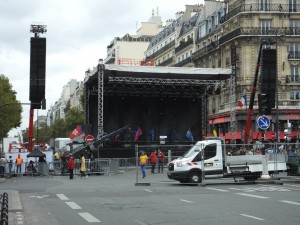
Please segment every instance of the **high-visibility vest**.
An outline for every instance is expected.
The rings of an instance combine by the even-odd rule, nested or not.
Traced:
[[[23,159],[18,157],[17,159],[16,157],[16,161],[17,165],[21,165],[23,163]]]

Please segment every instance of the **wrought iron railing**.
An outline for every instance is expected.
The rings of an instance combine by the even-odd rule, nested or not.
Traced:
[[[173,61],[173,57],[171,57],[166,60],[157,65],[158,66],[166,66],[172,63]]]
[[[290,51],[288,54],[288,59],[299,60],[300,60],[300,52],[298,51]]]
[[[299,12],[300,10],[300,5],[298,4],[242,4],[229,11],[228,13],[221,17],[220,22],[221,23],[223,23],[239,14],[239,13],[246,12],[248,13],[253,12],[263,11],[264,12],[285,12],[283,13],[290,12],[288,13]]]
[[[300,35],[300,28],[298,27],[272,27],[268,28],[262,27],[241,27],[234,30],[231,32],[226,34],[219,39],[219,44],[222,44],[230,40],[242,35],[245,36],[273,36],[275,37],[277,33],[277,36],[287,36]]]
[[[172,41],[157,51],[150,55],[146,57],[146,59],[153,58],[157,57],[157,56],[166,51],[175,45],[175,40]]]
[[[175,64],[174,67],[181,67],[187,65],[187,64],[192,62],[192,58],[190,57],[187,58]]]
[[[180,43],[180,45],[179,46],[175,48],[175,53],[179,52],[180,51],[193,44],[193,40],[194,39],[190,38],[185,42]]]
[[[208,53],[213,51],[217,49],[219,45],[219,42],[217,41],[212,43],[211,44],[200,49],[193,53],[192,56],[193,60],[195,60],[203,56]]]
[[[300,75],[287,75],[286,78],[286,83],[298,83],[299,85],[300,81]]]

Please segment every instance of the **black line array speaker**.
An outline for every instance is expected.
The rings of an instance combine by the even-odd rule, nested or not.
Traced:
[[[276,49],[263,49],[262,54],[262,60],[261,81],[261,93],[266,94],[268,97],[268,105],[270,109],[275,107],[276,86],[277,70],[277,56]]]
[[[34,37],[31,38],[30,55],[30,88],[29,99],[32,103],[31,108],[34,109],[40,109],[41,107],[41,101],[46,98],[45,97],[45,81],[46,75],[45,77],[46,69],[46,38]]]

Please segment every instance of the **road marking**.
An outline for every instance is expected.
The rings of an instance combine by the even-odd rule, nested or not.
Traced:
[[[206,188],[206,189],[218,191],[223,192],[228,192],[230,191],[222,189],[212,188]]]
[[[148,224],[138,220],[135,220],[133,221],[141,225],[148,225]]]
[[[193,203],[193,202],[188,200],[180,199],[180,201],[181,201],[189,203]]]
[[[300,206],[300,203],[296,202],[289,201],[285,200],[281,200],[280,202],[287,203],[287,204],[291,204]]]
[[[73,209],[83,209],[81,207],[74,202],[64,202]]]
[[[239,214],[242,216],[247,217],[258,220],[265,220],[263,219],[258,217],[250,216],[252,215],[243,214]]]
[[[228,188],[232,190],[244,191],[246,189],[236,188]]]
[[[29,196],[29,197],[41,199],[47,197],[49,197],[49,195],[43,195],[41,196]]]
[[[285,192],[290,191],[291,191],[291,190],[283,188],[279,188],[275,186],[262,186],[264,187],[252,188],[230,188],[228,189],[240,191],[251,192],[264,192],[268,191],[272,192],[273,191],[284,191],[282,192],[287,191]]]
[[[254,195],[243,193],[236,193],[237,195],[241,195],[245,196],[258,198],[263,199],[268,199],[269,197],[260,196],[256,195]]]
[[[143,189],[148,192],[154,192],[148,189]]]
[[[63,194],[56,194],[59,199],[62,200],[68,200],[70,199]]]
[[[300,186],[299,185],[285,184],[285,186],[289,186],[288,188],[291,190],[295,191],[299,191],[300,189],[299,190]],[[290,186],[293,187],[293,188],[290,188]],[[295,186],[297,188],[294,188]]]
[[[88,212],[85,212],[81,213],[77,213],[88,222],[93,223],[97,223],[101,222],[101,221],[89,213]]]

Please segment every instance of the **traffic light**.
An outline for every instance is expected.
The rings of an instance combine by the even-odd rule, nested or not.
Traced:
[[[259,111],[261,115],[270,115],[271,113],[272,106],[271,103],[269,95],[264,93],[262,93],[258,95],[258,99]]]

